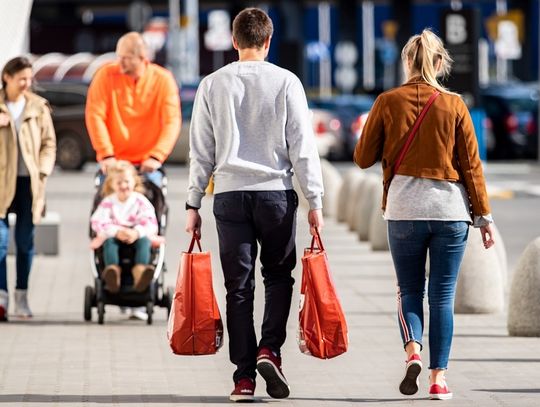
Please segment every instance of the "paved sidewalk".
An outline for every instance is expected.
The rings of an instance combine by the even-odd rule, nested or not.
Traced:
[[[36,317],[31,321],[11,321],[0,326],[0,406],[173,406],[229,405],[228,395],[232,389],[233,366],[228,360],[227,343],[217,355],[195,357],[175,356],[170,352],[166,338],[166,311],[157,308],[153,326],[130,320],[115,307],[107,306],[104,326],[97,326],[95,308],[91,324],[83,321],[83,287],[91,282],[87,230],[92,194],[92,172],[88,170],[82,173],[56,173],[49,182],[48,208],[61,214],[61,254],[56,257],[37,256],[31,277],[30,302]],[[349,323],[350,349],[345,355],[324,362],[301,354],[296,345],[297,312],[300,268],[294,270],[297,281],[288,330],[288,338],[283,350],[284,370],[292,389],[290,398],[280,401],[271,399],[265,394],[263,381],[259,379],[256,394],[260,402],[278,406],[431,405],[436,402],[427,400],[427,371],[422,373],[420,391],[416,397],[405,398],[396,390],[405,364],[396,321],[395,281],[389,252],[373,252],[343,226],[328,219],[323,235],[337,287]],[[447,377],[455,398],[443,404],[455,406],[540,406],[540,338],[513,338],[507,336],[505,314],[495,315],[457,315],[455,323],[455,340]],[[187,168],[178,167],[169,169],[171,215],[167,235],[168,284],[174,285],[180,252],[187,247],[189,238],[183,230]],[[217,253],[217,239],[211,211],[211,201],[205,198],[203,205],[203,248],[213,251],[215,286],[220,307],[224,314],[224,291]],[[309,243],[305,214],[300,213],[298,230],[298,253]],[[262,312],[262,283],[259,275],[257,286],[256,322],[260,323]],[[10,284],[14,283],[13,272],[14,260],[9,258]]]

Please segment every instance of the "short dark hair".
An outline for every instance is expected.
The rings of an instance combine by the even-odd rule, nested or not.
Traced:
[[[21,57],[16,57],[8,61],[5,65],[2,71],[1,78],[2,86],[5,90],[6,86],[6,83],[4,79],[5,75],[13,76],[18,72],[23,70],[27,68],[32,68],[32,64],[28,58],[20,56]]]
[[[273,33],[273,24],[270,18],[263,10],[256,8],[246,8],[237,15],[233,21],[233,37],[240,49],[251,48],[262,48],[265,42]]]

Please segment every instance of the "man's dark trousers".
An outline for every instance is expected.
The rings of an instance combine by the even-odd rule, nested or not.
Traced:
[[[298,204],[298,196],[294,190],[282,191],[235,191],[216,194],[214,200],[214,212],[219,240],[220,256],[227,293],[226,300],[226,309],[230,359],[237,367],[232,379],[236,382],[243,377],[256,378],[256,356],[258,350],[253,317],[253,308],[255,281],[255,265],[259,242],[261,249],[260,259],[265,288],[265,304],[260,346],[268,347],[278,353],[286,338],[286,326],[291,304],[292,288],[294,281],[291,275],[296,263],[295,235],[296,231],[296,211]]]

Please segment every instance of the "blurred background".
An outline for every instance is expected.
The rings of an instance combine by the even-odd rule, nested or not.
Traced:
[[[96,70],[103,64],[115,59],[115,46],[119,37],[129,31],[140,31],[148,43],[153,61],[168,68],[173,72],[181,92],[183,120],[182,136],[168,161],[182,163],[187,161],[189,123],[193,99],[200,78],[238,58],[230,43],[232,18],[244,7],[255,6],[266,9],[274,23],[274,34],[268,60],[290,70],[300,77],[306,89],[320,155],[333,160],[349,160],[375,97],[381,92],[403,82],[399,51],[410,36],[429,26],[441,36],[455,61],[451,77],[444,83],[451,89],[461,93],[470,109],[477,133],[482,160],[538,160],[539,48],[539,0],[418,1],[406,0],[369,1],[353,0],[320,1],[162,0],[0,0],[0,32],[4,40],[0,45],[0,65],[18,54],[28,54],[33,60],[38,92],[49,99],[54,108],[54,117],[58,138],[58,165],[65,170],[79,169],[94,158],[84,124],[84,105],[87,86]]]

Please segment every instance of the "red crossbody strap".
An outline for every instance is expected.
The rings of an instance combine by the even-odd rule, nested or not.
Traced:
[[[435,91],[429,99],[416,120],[410,133],[406,141],[406,142],[401,151],[399,157],[394,166],[393,173],[395,175],[399,167],[412,142],[417,131],[427,112],[434,101],[440,94],[440,91]]]

